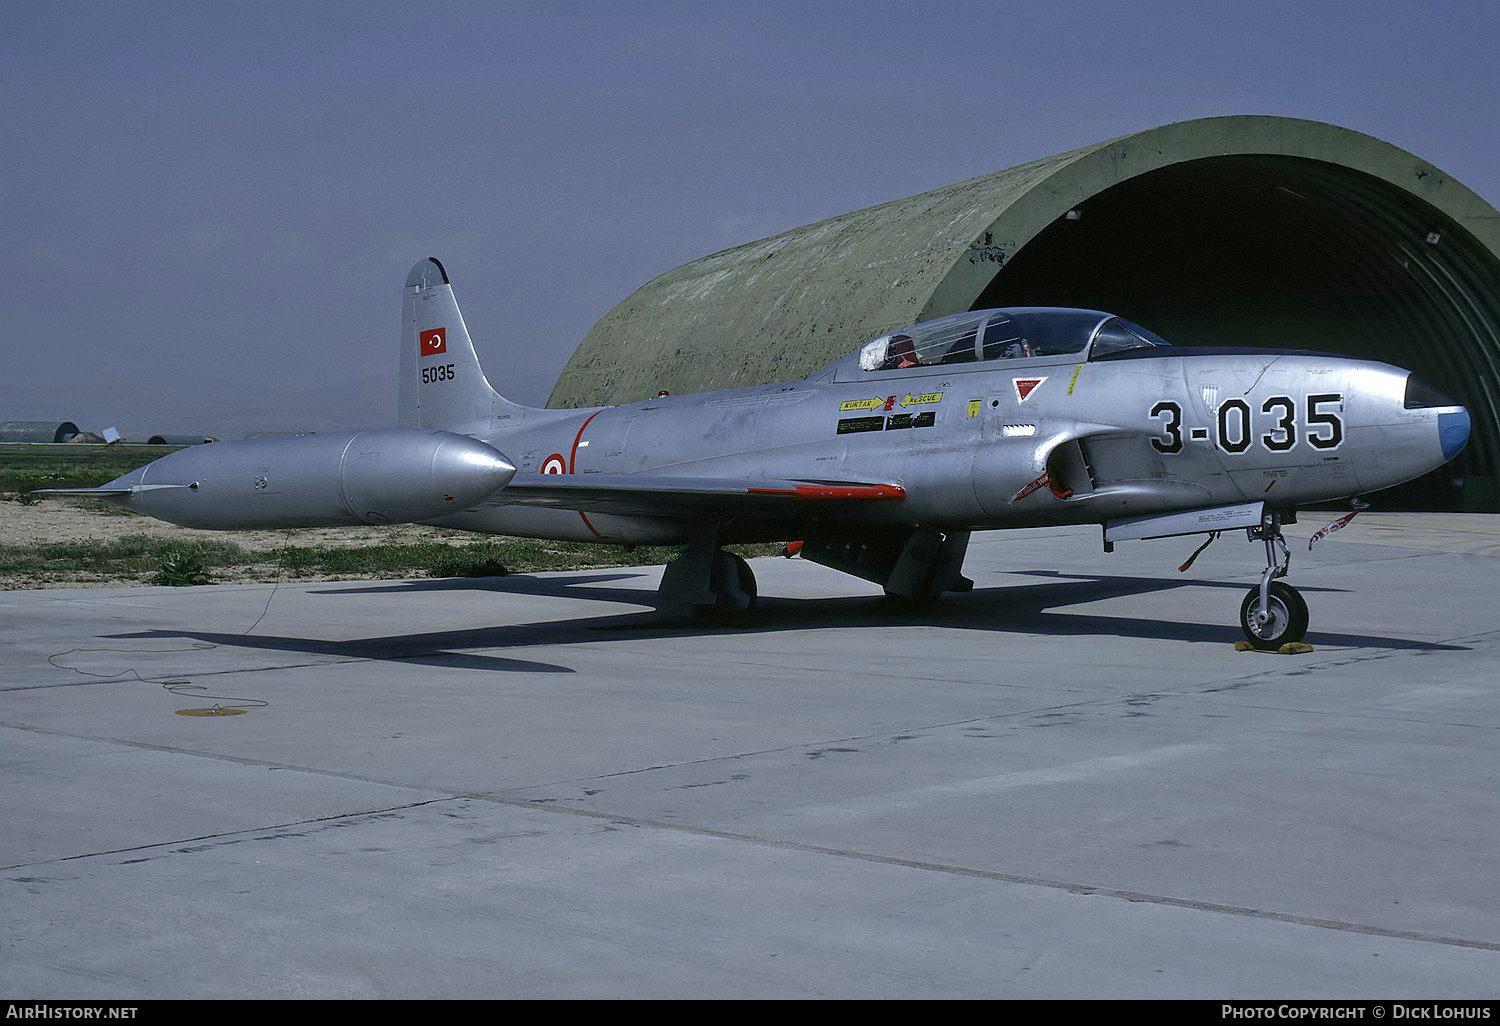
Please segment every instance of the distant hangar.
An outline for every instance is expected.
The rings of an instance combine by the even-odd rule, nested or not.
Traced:
[[[1110,310],[1145,324],[1177,344],[1302,348],[1377,358],[1410,368],[1472,411],[1474,436],[1462,457],[1424,487],[1417,501],[1453,508],[1500,510],[1500,214],[1476,194],[1420,158],[1373,137],[1321,123],[1260,115],[1193,120],[1143,131],[799,228],[695,260],[642,286],[594,326],[565,368],[548,405],[564,407],[628,402],[656,394],[748,385],[801,376],[887,330],[950,312],[1005,305],[1068,305]]]
[[[12,421],[0,421],[0,442],[64,443],[81,434],[78,425],[70,421]]]
[[[72,421],[0,421],[0,443],[65,443],[69,442],[102,443],[105,437],[82,430]],[[161,446],[184,446],[211,443],[218,440],[214,437],[202,434],[154,434],[144,439],[120,439],[127,444]]]

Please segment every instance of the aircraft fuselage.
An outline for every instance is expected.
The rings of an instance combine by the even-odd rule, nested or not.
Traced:
[[[1047,357],[879,373],[835,367],[803,381],[698,395],[664,396],[620,406],[552,413],[543,423],[490,432],[483,440],[509,455],[521,474],[800,478],[900,482],[906,500],[839,512],[846,522],[925,524],[971,530],[1053,523],[1088,523],[1166,511],[1258,501],[1288,508],[1371,491],[1415,477],[1446,460],[1438,407],[1405,408],[1407,371],[1377,363],[1303,353],[1153,351],[1092,362]],[[478,531],[629,543],[680,543],[687,538],[682,524],[672,519],[504,506],[445,518],[443,524]],[[785,540],[786,527],[770,522],[759,540]],[[1046,473],[1046,486],[1020,494]]]

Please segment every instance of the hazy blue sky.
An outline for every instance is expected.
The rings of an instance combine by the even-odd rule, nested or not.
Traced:
[[[1372,134],[1420,155],[1500,205],[1500,2],[1219,2],[1207,0],[860,3],[655,3],[31,2],[3,0],[0,42],[0,267],[4,280],[0,419],[71,419],[92,430],[205,431],[231,437],[256,428],[385,426],[393,421],[400,286],[413,262],[431,253],[444,261],[493,384],[516,400],[541,405],[566,359],[595,321],[643,282],[694,257],[805,223],[1155,125],[1209,115],[1256,113],[1313,118]]]

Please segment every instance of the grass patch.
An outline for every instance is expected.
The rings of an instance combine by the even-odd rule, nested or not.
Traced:
[[[455,545],[439,541],[379,544],[358,547],[290,546],[263,554],[271,566],[284,568],[289,576],[333,575],[366,578],[426,576],[435,577],[477,577],[524,573],[663,564],[676,557],[677,548],[645,546],[626,552],[621,546],[514,538],[498,538],[469,544]],[[733,546],[733,550],[750,557],[779,553],[779,545]]]
[[[205,571],[212,567],[235,566],[257,561],[254,555],[238,545],[226,542],[189,542],[140,536],[129,536],[113,541],[81,541],[48,543],[32,546],[0,545],[0,573],[11,575],[29,575],[44,579],[58,575],[80,574],[132,578],[160,570],[164,563],[196,561]]]
[[[181,447],[177,446],[116,445],[107,447],[91,444],[7,444],[0,444],[0,492],[26,492],[34,488],[55,487],[88,487],[99,486]]]
[[[165,586],[191,586],[209,583],[209,574],[203,560],[195,551],[177,551],[169,554],[160,561],[156,572],[151,579],[153,584]]]
[[[678,549],[666,547],[639,547],[627,553],[621,546],[499,537],[468,544],[452,544],[437,540],[408,543],[380,543],[357,547],[288,545],[282,548],[253,551],[231,542],[170,540],[131,535],[118,540],[47,543],[33,546],[0,546],[0,574],[27,577],[40,581],[77,577],[134,579],[169,585],[204,583],[218,572],[238,579],[273,581],[282,578],[346,577],[364,579],[423,577],[484,577],[511,574],[664,564],[676,557]],[[731,550],[749,558],[779,553],[777,544],[734,546]]]

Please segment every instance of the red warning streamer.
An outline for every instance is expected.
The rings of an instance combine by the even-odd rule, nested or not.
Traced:
[[[1315,543],[1334,532],[1343,528],[1361,512],[1369,508],[1369,504],[1356,500],[1354,502],[1355,508],[1349,513],[1319,530],[1310,537],[1308,548],[1311,549]]]

